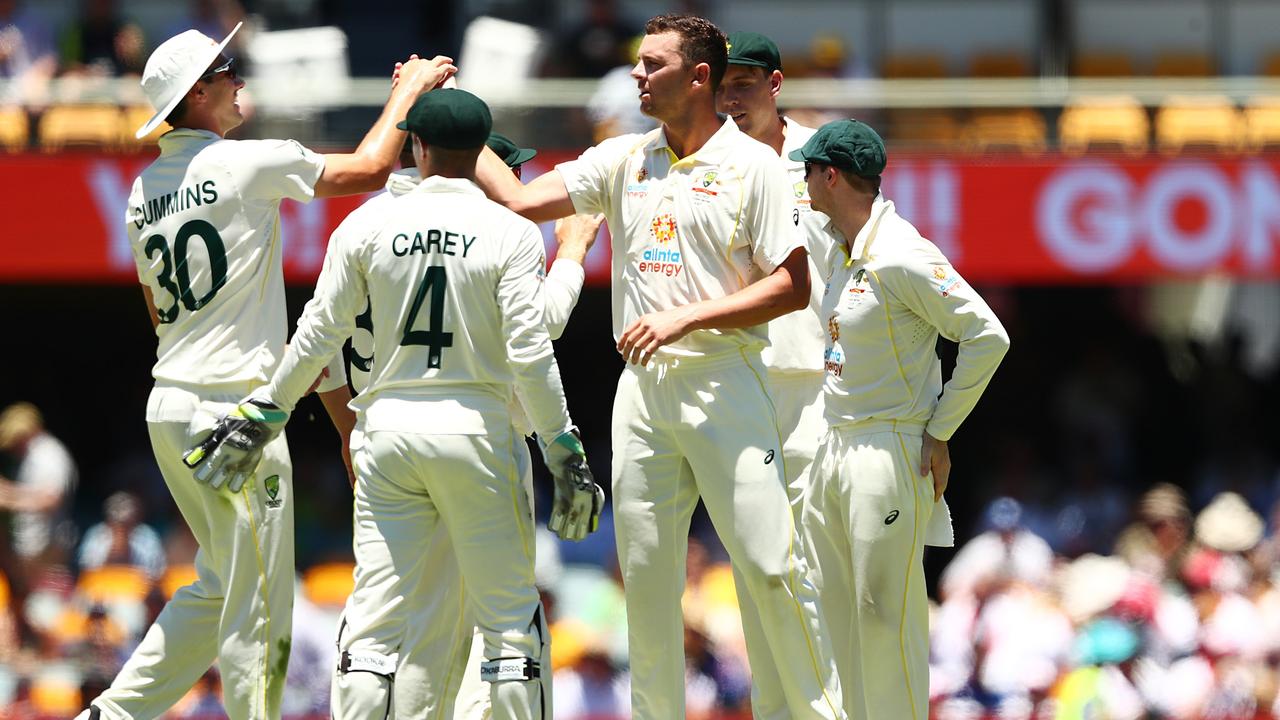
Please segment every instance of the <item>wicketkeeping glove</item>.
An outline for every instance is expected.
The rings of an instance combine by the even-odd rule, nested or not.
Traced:
[[[554,495],[553,506],[548,526],[559,538],[578,542],[597,529],[605,501],[604,491],[594,482],[580,438],[575,429],[561,434],[542,447],[544,458],[554,480]]]
[[[281,433],[288,419],[288,413],[265,401],[247,398],[219,420],[212,431],[198,439],[183,456],[183,463],[194,470],[193,477],[217,490],[225,483],[230,492],[237,493],[255,470],[261,458],[264,446]]]

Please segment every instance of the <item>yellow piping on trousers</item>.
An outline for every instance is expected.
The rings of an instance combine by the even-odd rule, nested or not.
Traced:
[[[788,589],[791,593],[800,625],[804,633],[807,647],[818,684],[822,689],[822,693],[832,711],[834,719],[842,718],[842,713],[830,697],[819,666],[819,662],[814,651],[813,643],[796,590],[795,568],[794,563],[795,551],[794,542],[797,535],[792,512],[788,504],[787,515],[790,528],[790,535],[788,551]],[[767,385],[750,362],[744,350],[740,349],[744,362],[756,378],[770,406],[779,443],[777,453],[781,458],[783,477],[786,477],[785,455],[782,451],[783,441],[777,430],[777,414],[772,398],[769,394]]]
[[[903,667],[908,696],[912,709],[913,718],[919,717],[914,700],[914,695],[905,646],[905,633],[906,615],[908,604],[907,596],[910,588],[911,566],[914,559],[916,545],[919,535],[919,494],[916,487],[918,483],[902,435],[898,434],[898,439],[909,474],[913,501],[913,532],[911,552],[907,559],[907,569],[902,596],[902,611],[900,619],[899,634],[900,655]]]

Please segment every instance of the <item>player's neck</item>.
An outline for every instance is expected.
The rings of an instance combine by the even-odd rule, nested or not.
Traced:
[[[773,148],[776,153],[781,155],[786,136],[786,125],[781,116],[776,114],[776,121],[770,124],[768,128],[761,137],[754,138],[759,141]]]
[[[698,151],[721,127],[724,122],[709,105],[706,112],[699,111],[686,114],[663,122],[663,130],[669,146],[678,158],[682,159]]]
[[[840,203],[831,215],[834,227],[839,231],[845,242],[846,250],[850,249],[858,234],[870,219],[873,200],[867,202],[862,195],[855,195],[846,202]]]

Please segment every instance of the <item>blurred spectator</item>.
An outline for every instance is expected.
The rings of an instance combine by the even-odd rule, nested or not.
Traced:
[[[991,502],[985,513],[986,531],[964,544],[940,577],[943,599],[963,595],[984,596],[991,587],[1015,580],[1037,587],[1046,587],[1053,565],[1053,552],[1046,541],[1023,526],[1023,508],[1019,502],[1010,497],[1001,497]]]
[[[1136,520],[1121,531],[1115,543],[1114,553],[1127,561],[1134,569],[1147,574],[1158,581],[1175,576],[1188,547],[1191,517],[1184,493],[1177,486],[1161,482],[1143,494],[1138,503]]]
[[[837,34],[826,32],[818,32],[810,43],[808,69],[804,74],[811,77],[834,78],[867,79],[873,77],[873,73],[863,57],[857,53]]]
[[[170,37],[190,29],[195,29],[208,36],[217,38],[224,37],[234,28],[236,24],[244,19],[245,12],[239,0],[188,0],[187,10],[185,15],[170,25],[163,36]],[[229,49],[226,54],[239,58],[242,54]],[[238,37],[231,42],[234,47],[239,41]]]
[[[146,58],[146,44],[141,27],[123,16],[117,0],[82,0],[80,15],[75,22],[66,27],[59,38],[59,46],[63,71],[70,74],[104,76],[141,75]]]
[[[750,675],[746,667],[735,660],[717,652],[709,636],[705,616],[685,611],[684,648],[686,663],[686,712],[689,720],[703,720],[714,716],[717,711],[725,710],[750,714]]]
[[[69,501],[76,485],[77,473],[74,462],[64,445],[45,430],[42,416],[34,405],[20,401],[0,412],[0,451],[10,457],[16,465],[11,478],[0,475],[0,510],[12,513],[12,547],[20,566],[20,576],[9,579],[16,584],[21,583],[24,591],[51,565],[61,565],[74,542],[75,530],[69,518]]]
[[[587,105],[586,112],[593,125],[593,142],[597,143],[609,138],[624,134],[645,133],[657,127],[657,121],[641,113],[636,80],[630,76],[642,36],[634,36],[628,43],[621,59],[622,65],[613,68],[603,75]]]
[[[94,525],[86,531],[79,551],[79,565],[82,570],[101,567],[110,564],[130,565],[142,569],[152,581],[158,580],[166,568],[165,551],[157,532],[141,522],[141,507],[137,498],[129,492],[118,491],[107,498],[104,504],[104,521]]]
[[[559,720],[595,720],[599,718],[627,717],[630,713],[630,688],[628,675],[616,670],[610,657],[610,650],[604,638],[586,625],[571,620],[558,620],[552,624],[552,648],[555,668],[552,692],[555,718]]]
[[[44,20],[21,0],[0,0],[0,77],[13,83],[9,88],[6,96],[0,99],[1,104],[40,104],[46,100],[49,80],[57,70],[57,63],[51,32]]]
[[[617,0],[587,0],[585,10],[586,16],[583,20],[560,33],[546,75],[568,77],[599,78],[619,64],[634,62],[634,56],[628,57],[624,55],[632,38],[639,32],[639,27],[622,16],[619,10]]]

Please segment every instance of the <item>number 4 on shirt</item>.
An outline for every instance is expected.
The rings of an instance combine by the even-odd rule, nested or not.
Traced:
[[[428,369],[440,368],[443,348],[451,347],[453,334],[442,330],[445,293],[447,286],[447,276],[445,268],[441,266],[431,266],[426,269],[424,277],[418,288],[411,308],[405,322],[401,346],[423,345],[428,347]],[[431,291],[429,326],[428,330],[414,330],[414,325],[429,290]]]

